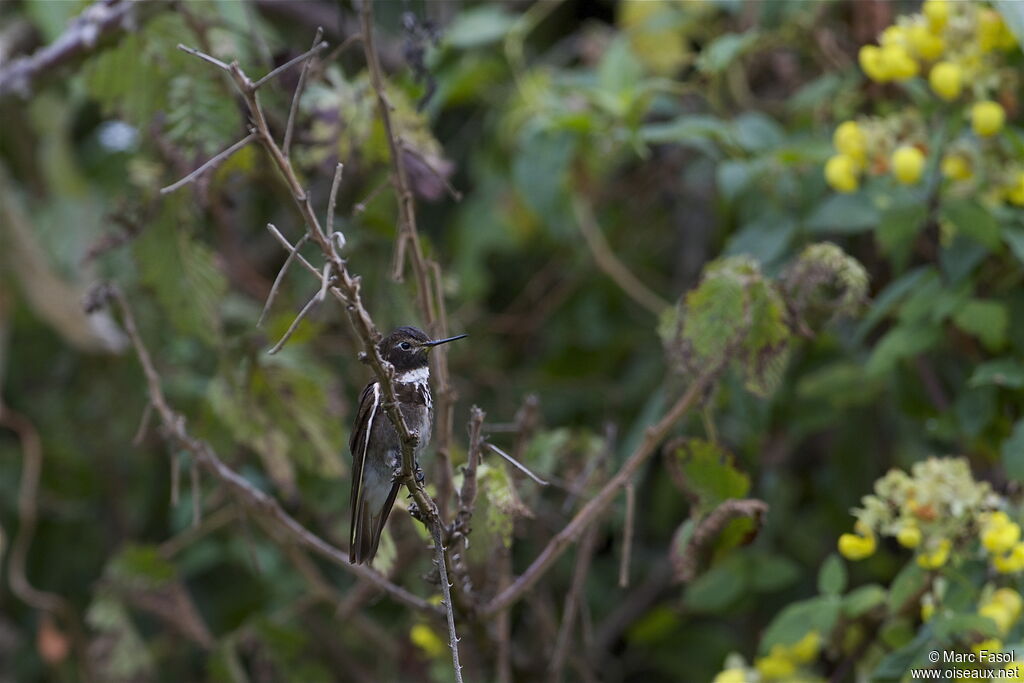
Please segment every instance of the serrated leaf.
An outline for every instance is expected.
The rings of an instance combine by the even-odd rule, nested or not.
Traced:
[[[827,595],[839,595],[845,590],[847,581],[847,574],[845,565],[837,553],[831,553],[823,563],[819,571],[818,578],[818,588],[820,594]]]
[[[685,477],[687,487],[700,499],[700,507],[703,512],[708,512],[726,500],[733,498],[741,498],[748,493],[750,486],[749,476],[734,467],[732,456],[714,444],[698,439],[689,439],[675,451],[675,457],[679,459],[681,469]]]

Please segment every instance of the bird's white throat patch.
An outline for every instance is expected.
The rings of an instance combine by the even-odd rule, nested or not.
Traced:
[[[417,383],[426,382],[429,378],[429,367],[425,366],[424,367],[406,371],[395,376],[395,382],[406,384],[409,383]]]

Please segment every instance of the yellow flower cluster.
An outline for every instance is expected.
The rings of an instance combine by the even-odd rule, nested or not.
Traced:
[[[1001,634],[1006,635],[1020,617],[1024,601],[1018,592],[1010,588],[1001,588],[996,590],[986,599],[981,602],[978,609],[978,614],[992,620]]]
[[[859,52],[859,64],[868,78],[878,83],[903,82],[920,76],[926,78],[931,91],[942,101],[951,103],[963,99],[970,100],[965,104],[975,147],[983,140],[995,138],[1006,127],[1008,104],[1015,109],[1014,87],[1021,79],[1007,59],[1005,52],[1018,49],[1015,39],[998,12],[978,2],[956,2],[949,0],[925,0],[920,13],[901,16],[878,36],[878,45],[864,45]],[[876,125],[863,121],[845,121],[836,129],[833,141],[837,153],[826,161],[824,177],[833,190],[844,193],[856,192],[865,173],[878,175],[888,171],[899,184],[912,185],[920,182],[927,162],[926,135],[899,135],[898,125]],[[997,199],[1024,206],[1024,170],[999,168],[992,185],[999,189],[992,195]],[[968,182],[974,176],[977,164],[972,162],[971,155],[960,152],[946,155],[939,161],[943,176],[951,182]]]
[[[1000,573],[1015,573],[1024,570],[1024,542],[1021,542],[1021,528],[1017,523],[1012,521],[1004,511],[998,511],[983,515],[979,518],[981,544],[990,555],[993,567]]]
[[[821,635],[816,631],[810,631],[795,643],[788,645],[777,644],[771,648],[769,654],[756,660],[753,668],[747,667],[741,658],[727,662],[726,668],[713,679],[713,683],[769,683],[779,681],[790,683],[811,683],[820,679],[802,669],[817,658],[822,644]]]
[[[853,561],[865,559],[876,551],[878,535],[895,538],[902,547],[915,550],[917,564],[926,570],[937,570],[947,565],[956,542],[969,540],[978,521],[982,523],[982,542],[993,556],[993,565],[999,568],[998,562],[1016,562],[1014,553],[1019,554],[1024,564],[1024,545],[1016,552],[1021,530],[1003,512],[990,512],[1002,503],[987,483],[974,481],[966,459],[932,458],[915,464],[910,474],[900,470],[892,470],[876,482],[873,494],[862,498],[862,507],[854,511],[857,520],[853,533],[842,534],[838,541],[838,551],[846,558]]]

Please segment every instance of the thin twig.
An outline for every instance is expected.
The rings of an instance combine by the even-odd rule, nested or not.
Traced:
[[[147,404],[143,412],[135,435],[132,441],[133,446],[139,446],[147,433],[152,413],[152,404]]]
[[[481,459],[483,440],[481,430],[485,415],[484,411],[474,405],[470,411],[470,420],[468,425],[469,439],[469,447],[467,453],[467,462],[463,470],[463,483],[458,495],[459,505],[454,525],[453,543],[464,542],[470,531],[470,522],[473,514],[477,492],[477,469]]]
[[[630,583],[630,567],[634,526],[635,504],[635,483],[631,480],[626,486],[626,510],[618,582],[619,588],[628,588]]]
[[[286,512],[276,500],[256,487],[225,464],[207,442],[194,438],[185,429],[183,416],[173,410],[167,402],[161,387],[161,381],[148,351],[144,345],[127,301],[118,288],[109,285],[102,293],[116,302],[121,313],[125,330],[132,343],[146,378],[149,399],[157,413],[168,439],[190,453],[202,467],[224,484],[248,506],[261,512],[274,522],[291,540],[313,551],[349,572],[376,585],[399,603],[430,614],[439,614],[439,610],[428,602],[389,581],[379,573],[362,565],[351,564],[348,560],[348,552],[332,545],[304,527]]]
[[[597,264],[624,292],[638,304],[658,316],[669,307],[669,303],[653,292],[636,277],[618,258],[608,244],[598,226],[591,207],[586,201],[577,197],[572,202],[578,225]]]
[[[290,265],[295,258],[299,250],[308,239],[308,234],[304,234],[294,246],[289,248],[289,254],[285,261],[282,265],[276,277],[257,322],[257,327],[261,327],[266,316],[269,311],[276,296],[279,288]]]
[[[292,322],[287,330],[280,340],[268,351],[268,355],[274,355],[280,351],[290,338],[297,328],[300,323],[305,317],[321,300],[321,296],[322,290],[318,290],[306,303]]]
[[[160,189],[160,194],[168,194],[194,181],[206,171],[222,162],[239,150],[257,138],[254,133],[250,133],[249,135],[213,157],[183,178],[172,184]]]
[[[550,673],[550,680],[555,681],[561,680],[565,662],[572,640],[572,631],[575,623],[577,611],[585,585],[596,543],[598,527],[594,525],[586,531],[578,547],[576,562],[569,590],[565,598],[562,619],[549,667]]]
[[[167,559],[172,558],[201,538],[210,534],[235,520],[238,514],[235,504],[227,504],[205,517],[199,526],[192,526],[182,531],[160,544],[158,548],[160,554]]]
[[[176,453],[172,453],[170,457],[170,504],[172,508],[178,506],[180,495],[180,459]]]
[[[230,72],[230,68],[229,65],[215,58],[208,54],[182,44],[178,44],[176,48],[205,61],[225,71]]]
[[[451,449],[456,393],[450,382],[446,352],[431,355],[434,366],[434,373],[438,380],[436,396],[436,414],[435,421],[437,465],[438,478],[437,487],[440,513],[443,519],[447,518],[448,508],[454,489]],[[446,309],[443,292],[443,278],[440,266],[436,261],[430,260],[429,265],[435,289],[434,300],[438,307],[438,319],[435,332],[437,338],[447,338],[449,334]]]
[[[193,528],[198,527],[202,519],[202,501],[199,468],[194,458],[190,465],[191,498],[192,506],[192,524]]]
[[[678,582],[688,582],[696,577],[703,551],[721,534],[727,524],[735,518],[744,516],[754,519],[757,523],[766,513],[769,507],[765,502],[755,499],[730,499],[721,503],[698,524],[684,547],[678,547],[677,539],[673,539],[670,558],[673,568],[673,578]]]
[[[544,486],[548,486],[549,482],[541,478],[535,474],[525,466],[510,455],[490,442],[484,444],[492,451],[500,456],[539,485]]]
[[[377,184],[364,199],[353,206],[352,215],[353,217],[365,211],[370,202],[372,202],[382,190],[389,186],[390,182],[390,178],[385,180]]]
[[[290,148],[293,135],[295,121],[300,98],[304,88],[308,71],[313,60],[309,59],[304,61],[290,107],[284,136],[282,144],[282,151],[287,159],[290,155]],[[316,31],[313,43],[314,48],[321,44],[323,33],[322,27],[318,27]]]
[[[429,161],[421,152],[410,145],[403,139],[399,139],[399,143],[404,151],[406,151],[418,158],[432,175],[440,181],[445,189],[454,201],[461,202],[463,194],[453,186],[445,175],[431,165]]]
[[[257,90],[268,82],[293,66],[309,59],[329,45],[325,40],[314,45],[311,49],[276,68],[264,76],[255,81],[252,85],[252,90]],[[322,35],[322,28],[318,26],[317,35]]]
[[[329,197],[325,226],[327,231],[333,235],[334,233],[334,225],[336,200],[342,177],[344,166],[340,161],[336,166]]]
[[[430,520],[430,530],[434,545],[435,559],[434,561],[438,568],[444,604],[446,611],[449,636],[449,647],[451,651],[456,683],[463,683],[458,646],[459,639],[457,636],[453,612],[451,592],[446,568],[445,551],[442,541],[442,532],[439,518],[435,515]]]

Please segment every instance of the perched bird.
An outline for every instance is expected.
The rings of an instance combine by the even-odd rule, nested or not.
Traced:
[[[401,448],[398,434],[382,407],[383,397],[379,381],[373,381],[362,390],[350,442],[350,449],[353,459],[351,502],[350,561],[359,564],[371,562],[377,550],[381,535],[400,486],[394,477],[401,464]],[[382,357],[395,368],[394,387],[398,406],[409,429],[418,436],[415,454],[417,464],[430,440],[433,416],[427,352],[435,346],[466,337],[465,334],[438,340],[432,340],[418,328],[405,326],[397,328],[381,341],[378,347]]]

